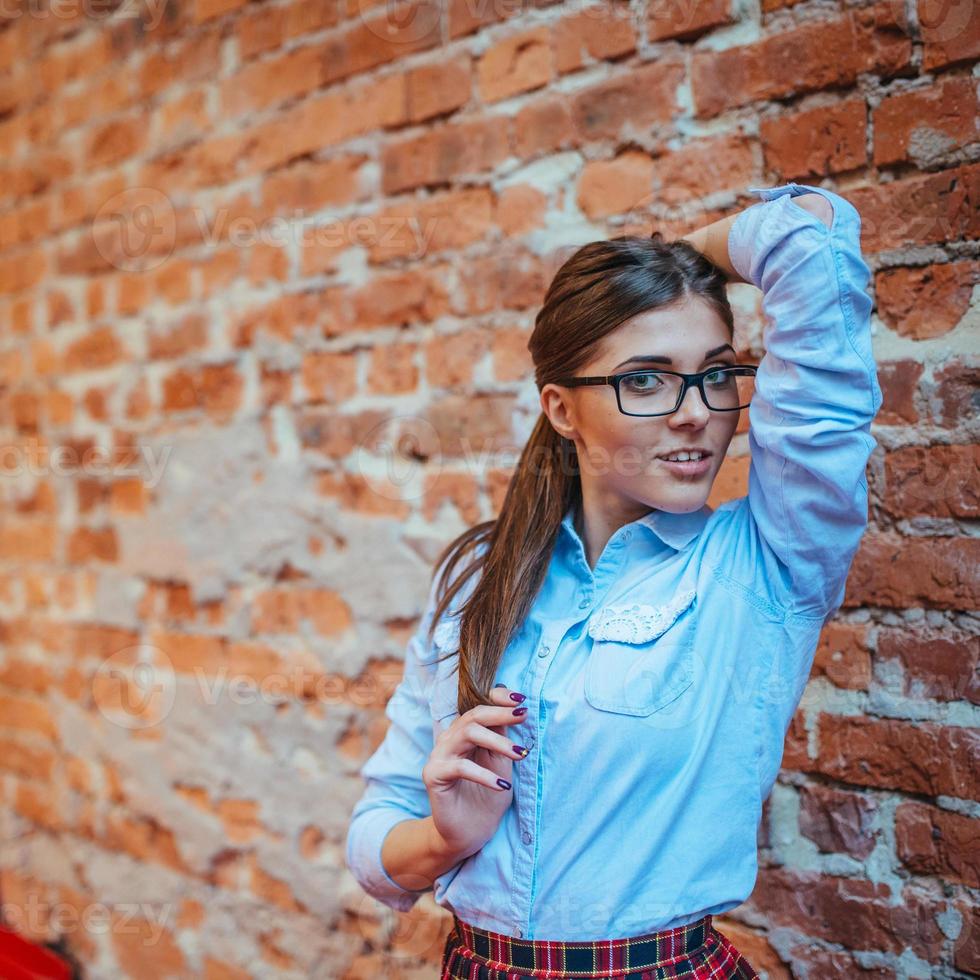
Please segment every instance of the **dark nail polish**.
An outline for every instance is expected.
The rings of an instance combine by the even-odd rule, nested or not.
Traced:
[[[508,781],[501,778],[498,778],[496,783],[504,789],[510,789],[512,785]]]
[[[526,700],[526,696],[522,694],[513,692],[509,695],[511,699],[519,703]]]
[[[522,707],[514,708],[513,713],[515,715],[524,715],[528,710],[526,706]]]
[[[517,754],[522,758],[525,758],[529,753],[529,749],[521,745],[513,744],[512,747],[513,751]]]

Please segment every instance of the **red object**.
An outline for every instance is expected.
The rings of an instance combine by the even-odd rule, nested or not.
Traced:
[[[0,925],[0,979],[5,980],[72,980],[72,970],[68,963],[49,950],[31,942],[11,930]]]

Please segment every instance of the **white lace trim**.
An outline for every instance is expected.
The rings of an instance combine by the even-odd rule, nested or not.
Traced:
[[[637,643],[651,640],[663,633],[693,601],[696,594],[695,590],[689,590],[675,596],[671,601],[660,605],[638,604],[605,606],[590,620],[587,633],[595,640],[607,640]]]
[[[460,632],[460,626],[458,618],[443,619],[433,632],[433,644],[441,650],[446,651],[458,649]]]

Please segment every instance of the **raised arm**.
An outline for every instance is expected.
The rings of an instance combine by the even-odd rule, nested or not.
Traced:
[[[736,214],[727,234],[730,262],[738,276],[763,290],[765,354],[758,368],[755,394],[750,405],[748,511],[759,537],[776,558],[781,574],[775,585],[786,608],[795,613],[828,618],[842,603],[847,574],[868,520],[867,462],[877,443],[869,429],[882,401],[871,345],[870,326],[871,299],[865,291],[870,271],[860,252],[860,214],[845,198],[821,188],[791,183],[772,188],[751,188],[765,199]],[[819,204],[801,196],[810,192],[824,198]]]

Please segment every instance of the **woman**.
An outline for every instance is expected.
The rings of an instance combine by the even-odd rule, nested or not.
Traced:
[[[529,343],[543,411],[516,468],[498,518],[468,530],[444,550],[419,630],[408,644],[404,676],[387,705],[387,736],[361,770],[368,787],[351,815],[347,863],[366,892],[395,909],[408,910],[425,890],[454,914],[442,961],[442,978],[603,977],[755,977],[755,970],[711,921],[748,898],[756,881],[758,818],[779,770],[784,738],[807,680],[821,627],[843,602],[846,575],[867,522],[866,463],[876,444],[869,428],[882,400],[871,349],[867,266],[860,252],[860,216],[849,202],[825,189],[792,183],[753,191],[764,200],[675,242],[628,237],[586,244],[565,261],[550,286]],[[737,364],[726,282],[750,282],[763,291],[766,354],[758,366]],[[750,455],[747,496],[710,509],[706,499],[746,406]]]

